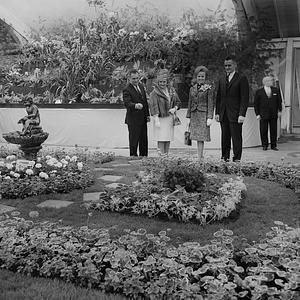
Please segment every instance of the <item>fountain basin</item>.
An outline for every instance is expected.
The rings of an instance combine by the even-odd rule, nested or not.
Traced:
[[[5,133],[4,132],[3,137],[7,142],[15,144],[19,144],[20,146],[24,148],[40,146],[48,137],[50,135],[46,132],[44,132],[36,134],[29,136],[25,135],[23,136],[19,134],[21,133],[17,131],[15,132]]]

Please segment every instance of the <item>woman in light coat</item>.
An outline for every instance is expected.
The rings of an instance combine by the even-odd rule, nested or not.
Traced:
[[[157,81],[152,92],[150,93],[149,102],[149,107],[151,116],[153,116],[154,124],[153,128],[154,132],[154,138],[157,142],[158,150],[161,154],[168,154],[170,146],[170,142],[174,140],[174,126],[173,122],[175,113],[180,107],[181,102],[174,88],[168,86],[168,78],[169,80],[168,70],[163,69],[158,72],[157,77]]]
[[[191,140],[196,140],[197,142],[198,157],[200,161],[203,157],[204,142],[210,141],[210,127],[212,123],[214,107],[213,94],[212,85],[207,81],[207,77],[208,69],[204,66],[200,66],[195,69],[194,76],[195,81],[196,79],[196,84],[190,88],[188,107],[187,113],[186,117],[190,119],[188,122],[190,129],[190,136]]]

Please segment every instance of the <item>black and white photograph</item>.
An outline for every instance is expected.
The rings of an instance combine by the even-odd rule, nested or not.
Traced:
[[[131,299],[142,300],[300,300],[300,0],[0,0],[0,300],[114,300]]]

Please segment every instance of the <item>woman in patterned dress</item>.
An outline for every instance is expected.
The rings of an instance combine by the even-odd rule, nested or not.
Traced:
[[[214,107],[213,94],[212,85],[207,82],[207,77],[208,69],[204,66],[200,66],[195,69],[194,76],[195,81],[196,79],[196,84],[190,88],[188,107],[187,113],[186,117],[190,119],[188,122],[190,129],[190,134],[191,140],[197,140],[198,157],[200,161],[203,157],[204,142],[210,141],[210,127],[212,123]]]
[[[169,77],[168,70],[163,69],[158,72],[157,77],[157,82],[154,86],[153,90],[150,94],[149,101],[149,105],[150,113],[154,120],[153,124],[154,138],[157,142],[159,154],[168,154],[170,146],[170,142],[174,140],[174,125],[173,123],[174,115],[179,108],[181,103],[179,98],[174,88],[168,86],[168,81]]]

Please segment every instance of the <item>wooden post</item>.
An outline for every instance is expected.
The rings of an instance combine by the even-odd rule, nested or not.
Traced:
[[[291,104],[293,76],[293,38],[288,38],[287,40],[286,53],[286,60],[285,81],[285,89],[284,93],[285,101],[285,107],[287,111],[287,133],[291,133]]]

